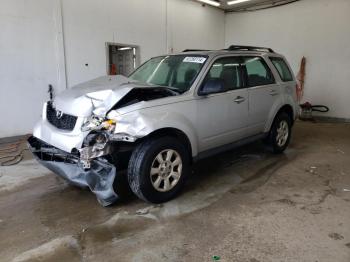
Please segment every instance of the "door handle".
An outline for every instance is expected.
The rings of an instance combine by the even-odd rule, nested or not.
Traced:
[[[271,90],[269,94],[272,96],[278,95],[278,91],[274,90]]]
[[[239,103],[237,104],[244,102],[245,100],[245,98],[240,96],[237,96],[234,100],[234,102]]]

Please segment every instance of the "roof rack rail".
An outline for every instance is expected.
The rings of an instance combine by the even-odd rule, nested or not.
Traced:
[[[232,45],[230,46],[225,50],[233,51],[240,50],[257,51],[263,51],[273,53],[275,52],[270,48],[264,47],[248,46],[236,45]]]
[[[181,52],[189,52],[202,51],[210,51],[210,50],[196,49],[186,49]]]

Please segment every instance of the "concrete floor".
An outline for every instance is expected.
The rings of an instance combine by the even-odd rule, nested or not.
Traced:
[[[159,206],[153,206],[133,198],[108,208],[101,207],[90,192],[70,186],[30,159],[12,167],[0,167],[0,261],[199,261],[213,261],[213,255],[220,256],[220,261],[245,261],[249,262],[268,261],[325,261],[350,262],[350,180],[350,124],[330,124],[297,122],[291,146],[282,156],[270,155],[259,142],[206,160],[194,165],[193,174],[183,194],[175,200]]]

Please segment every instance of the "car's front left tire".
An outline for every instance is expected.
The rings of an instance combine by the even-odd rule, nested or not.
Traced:
[[[161,203],[173,199],[180,192],[184,185],[185,181],[190,169],[190,164],[189,153],[183,143],[174,137],[166,136],[167,137],[151,138],[142,142],[134,150],[130,159],[128,169],[128,181],[131,189],[138,197],[148,202],[155,203]]]

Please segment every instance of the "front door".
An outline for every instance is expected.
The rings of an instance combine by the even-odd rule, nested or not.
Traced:
[[[242,80],[241,59],[236,56],[231,57],[223,57],[218,59],[213,63],[202,84],[209,80],[221,80],[224,84],[225,88],[224,92],[204,96],[197,100],[197,108],[198,122],[197,129],[199,137],[199,150],[204,151],[210,149],[236,141],[244,137],[247,125],[248,109],[248,90],[242,87]]]

